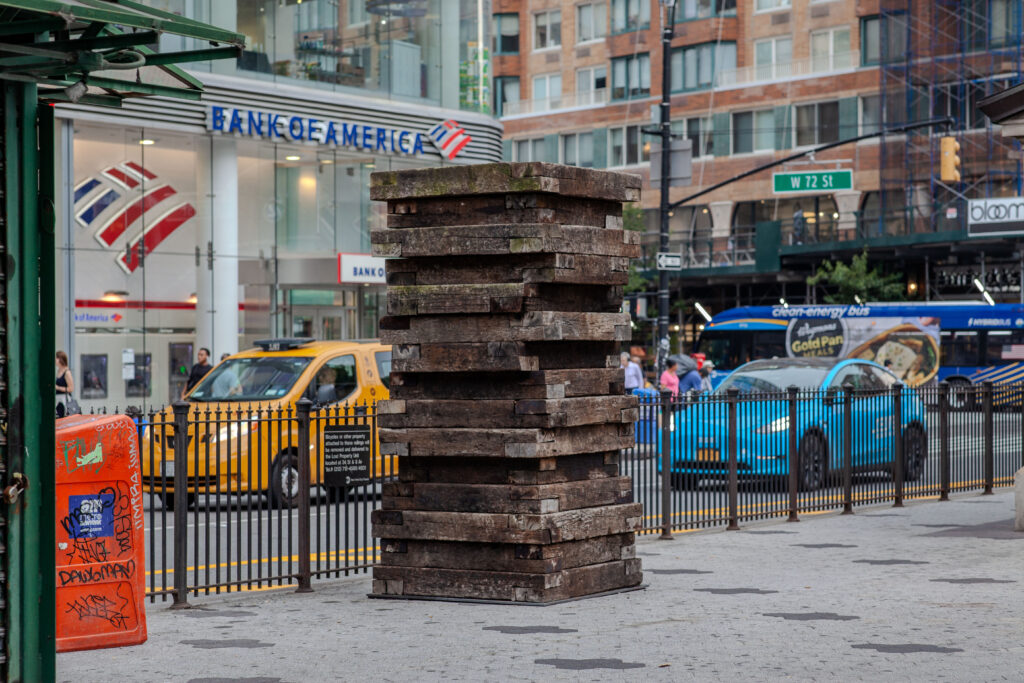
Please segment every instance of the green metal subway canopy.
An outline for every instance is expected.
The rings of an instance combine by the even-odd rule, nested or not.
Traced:
[[[0,0],[0,80],[29,82],[38,84],[40,100],[79,102],[117,107],[123,97],[158,95],[198,100],[202,91],[202,83],[172,65],[198,61],[238,57],[244,43],[244,36],[127,0]],[[200,49],[157,54],[150,46],[155,46],[162,33],[194,39],[208,45]]]

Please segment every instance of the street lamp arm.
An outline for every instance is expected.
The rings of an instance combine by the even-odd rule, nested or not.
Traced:
[[[819,152],[843,145],[888,134],[898,133],[929,126],[944,125],[948,128],[956,122],[950,117],[940,117],[862,135],[822,145],[790,155],[742,173],[734,177],[711,186],[677,201],[668,204],[668,209],[673,210],[692,200],[712,192],[727,185],[773,167]]]

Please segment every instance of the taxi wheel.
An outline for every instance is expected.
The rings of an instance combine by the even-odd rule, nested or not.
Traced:
[[[825,484],[828,474],[828,461],[827,446],[821,435],[813,432],[804,435],[800,442],[799,449],[799,463],[798,478],[800,491],[813,491],[819,489]]]
[[[905,481],[917,481],[923,473],[927,452],[927,440],[924,430],[916,423],[906,428],[903,433],[903,445],[904,477]]]
[[[172,511],[175,509],[175,505],[173,492],[168,492],[160,496],[165,510]],[[187,509],[191,507],[195,504],[197,497],[195,493],[190,492],[186,494],[185,507]]]
[[[293,508],[297,506],[299,485],[298,462],[295,454],[286,452],[278,455],[271,468],[270,493],[271,504],[276,508]]]

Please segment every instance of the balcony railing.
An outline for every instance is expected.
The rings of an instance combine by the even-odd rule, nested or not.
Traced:
[[[560,110],[604,105],[608,100],[608,88],[598,89],[551,97],[509,102],[504,104],[502,117],[539,114]]]
[[[752,83],[805,78],[831,73],[846,71],[857,67],[861,63],[859,50],[841,53],[818,56],[787,62],[747,66],[729,70],[723,70],[716,73],[715,88],[732,87]]]

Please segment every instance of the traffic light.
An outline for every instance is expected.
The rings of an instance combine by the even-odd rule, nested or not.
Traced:
[[[959,156],[960,145],[954,137],[948,136],[940,138],[940,179],[945,182],[956,182],[960,181],[961,177],[960,169],[961,165],[961,160]]]

